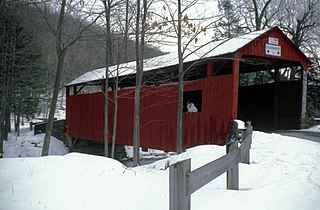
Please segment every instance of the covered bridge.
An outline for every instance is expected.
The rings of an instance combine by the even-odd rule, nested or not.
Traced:
[[[230,128],[230,122],[234,119],[240,119],[244,121],[251,121],[255,128],[264,130],[296,128],[300,126],[300,121],[303,111],[303,90],[304,72],[312,62],[288,39],[278,27],[254,32],[235,38],[219,42],[213,42],[199,48],[184,59],[184,67],[191,69],[185,73],[184,84],[184,98],[183,135],[185,148],[203,144],[225,145]],[[176,151],[177,89],[177,79],[178,60],[176,54],[167,54],[154,58],[145,60],[141,104],[141,147],[159,149],[167,151]],[[105,68],[89,71],[67,85],[67,103],[65,132],[72,138],[85,139],[91,141],[103,142],[104,114],[104,96],[103,92],[105,73]],[[113,78],[116,70],[119,69],[118,123],[116,144],[133,145],[133,123],[135,72],[135,62],[130,62],[117,66],[112,66],[110,76],[111,90],[113,86]],[[289,81],[281,81],[279,69],[292,67],[300,71],[300,78]],[[109,99],[109,130],[111,134],[114,112],[113,91],[108,91]],[[256,85],[250,76],[252,72],[268,73],[270,79]],[[187,114],[186,101],[192,101],[199,111]]]

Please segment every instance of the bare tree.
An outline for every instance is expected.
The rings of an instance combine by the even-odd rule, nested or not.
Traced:
[[[177,149],[177,153],[181,153],[184,151],[183,134],[183,94],[184,90],[183,85],[184,78],[187,73],[197,62],[192,63],[186,69],[183,64],[185,59],[193,53],[198,49],[205,45],[213,40],[208,41],[203,44],[197,44],[199,40],[199,36],[201,33],[205,34],[207,29],[211,27],[214,24],[212,20],[216,19],[215,15],[210,14],[208,15],[204,14],[205,9],[202,11],[197,11],[195,17],[188,17],[187,12],[193,13],[192,9],[199,7],[198,0],[188,1],[184,1],[178,0],[173,2],[171,1],[163,1],[165,5],[163,9],[167,15],[163,15],[164,19],[162,24],[166,28],[168,28],[166,36],[170,37],[172,39],[174,36],[177,48],[178,70],[178,85],[177,90],[178,94],[177,105],[177,137],[176,141]]]
[[[110,24],[111,4],[111,0],[103,0],[105,17],[106,27],[106,61],[105,68],[104,97],[104,147],[104,154],[107,158],[108,156],[108,140],[109,136],[108,125],[108,104],[109,96],[108,98],[109,80],[109,69],[111,62],[112,56],[111,51],[112,53],[111,40],[111,28]]]
[[[42,156],[45,156],[49,154],[49,150],[50,142],[52,131],[54,118],[57,102],[59,92],[61,83],[61,78],[63,73],[64,61],[66,54],[68,50],[81,36],[83,32],[96,22],[100,15],[99,13],[91,22],[87,22],[92,16],[91,14],[87,14],[83,19],[78,30],[72,34],[64,34],[63,28],[65,23],[66,12],[67,6],[67,0],[62,0],[59,6],[59,16],[58,20],[56,24],[52,24],[44,14],[43,18],[47,19],[46,20],[48,27],[54,36],[56,43],[57,67],[56,65],[55,80],[53,90],[52,98],[51,99],[49,116],[46,127],[46,133],[44,139],[44,143],[42,152]],[[33,4],[41,11],[47,6],[47,2],[43,2],[40,6],[38,1]],[[71,6],[78,5],[82,5],[84,1],[80,1],[72,5],[68,5]],[[73,6],[69,8],[74,8]]]
[[[137,0],[136,9],[136,28],[135,32],[136,52],[136,79],[134,107],[134,119],[133,142],[133,163],[135,167],[140,164],[140,111],[141,104],[140,100],[141,96],[141,88],[143,76],[143,61],[145,40],[145,36],[147,8],[147,1],[143,0],[142,6],[143,10],[141,8],[140,0]]]
[[[120,47],[123,45],[118,44],[118,47],[117,62],[116,60],[117,66],[116,71],[114,77],[114,114],[113,118],[112,139],[111,158],[114,158],[115,152],[115,148],[117,132],[118,114],[118,99],[119,79],[119,64],[121,63],[122,55],[124,58],[123,57],[124,62],[127,62],[128,50],[128,32],[130,23],[129,12],[129,0],[125,0],[125,16],[124,25],[123,27],[122,21],[118,21],[119,27],[120,29],[121,27],[123,32],[124,30],[123,41],[124,41],[123,48]],[[118,43],[122,41],[122,35],[118,41]]]
[[[283,30],[288,34],[289,34],[294,44],[298,47],[302,47],[302,45],[312,38],[312,34],[314,29],[320,26],[319,20],[320,16],[320,11],[319,13],[320,5],[320,0],[306,0],[298,2],[294,1],[284,0],[284,6],[282,12],[278,16],[278,23]]]
[[[182,21],[182,17],[181,0],[178,0],[178,19],[177,28],[178,56],[179,63],[178,72],[179,81],[178,84],[178,95],[177,116],[177,144],[176,142],[177,148],[177,152],[178,154],[183,152],[183,114],[183,66],[183,62],[182,41],[182,26],[181,28]]]
[[[240,8],[241,15],[242,17],[242,21],[245,22],[247,30],[251,31],[260,30],[265,28],[273,24],[274,23],[275,15],[281,10],[282,6],[282,0],[244,0],[236,2],[238,8]]]
[[[283,8],[277,16],[277,22],[287,35],[288,34],[292,41],[297,47],[306,52],[309,51],[311,56],[316,55],[309,50],[316,49],[312,46],[317,46],[314,41],[317,36],[315,32],[320,26],[319,20],[320,18],[320,11],[319,13],[320,5],[320,0],[306,0],[298,2],[295,1],[283,0]],[[299,74],[299,68],[291,68],[287,70],[290,71],[290,79],[294,79],[297,74]]]

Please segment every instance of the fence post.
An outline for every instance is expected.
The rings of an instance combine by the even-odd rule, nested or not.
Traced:
[[[252,140],[252,129],[251,122],[248,121],[246,124],[246,130],[244,131],[242,131],[241,138],[241,142],[246,141],[250,141],[248,142],[250,146],[249,147],[247,151],[243,161],[241,162],[244,163],[249,164],[250,162],[250,151]]]
[[[245,151],[245,155],[243,160],[240,162],[243,163],[249,164],[250,160],[250,149],[249,147],[247,151]],[[241,133],[241,143],[245,142],[243,141],[248,141],[248,127],[246,130],[242,130]]]
[[[183,161],[177,162],[177,163],[170,166],[169,171],[169,204],[170,210],[189,210],[190,208],[190,192],[189,188],[190,188],[189,178],[187,177],[187,173],[191,172],[191,161],[192,160],[188,159]]]
[[[227,171],[227,189],[235,190],[239,190],[239,164],[236,165],[236,166],[231,169]],[[237,122],[233,121],[231,125],[231,128],[229,136],[229,141],[227,145],[226,146],[227,154],[237,149],[238,149],[238,142],[237,138],[238,126]]]

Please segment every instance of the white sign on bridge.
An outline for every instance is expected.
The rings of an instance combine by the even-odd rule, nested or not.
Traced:
[[[280,58],[281,54],[281,46],[275,45],[266,44],[265,47],[265,51],[266,55],[277,56],[279,56]]]
[[[268,37],[268,44],[277,45],[279,44],[279,39],[277,38],[272,37]]]

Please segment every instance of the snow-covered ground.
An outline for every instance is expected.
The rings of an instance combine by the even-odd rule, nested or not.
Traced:
[[[25,157],[40,157],[41,155],[43,143],[44,136],[45,134],[34,135],[34,131],[29,129],[28,127],[22,127],[20,136],[16,136],[15,133],[9,133],[9,141],[4,141],[4,155],[3,153],[4,158]],[[64,155],[68,153],[68,150],[62,142],[54,137],[51,137],[49,153],[51,155]]]
[[[53,139],[51,154],[60,154],[46,157],[28,158],[8,158],[0,159],[0,209],[28,210],[45,209],[63,210],[94,209],[122,209],[135,210],[150,209],[161,210],[168,209],[169,203],[169,170],[165,167],[168,161],[172,164],[180,160],[191,158],[193,170],[225,154],[225,147],[217,146],[200,146],[190,149],[180,155],[173,155],[165,159],[157,161],[151,164],[133,168],[127,168],[119,162],[108,158],[76,153],[66,154],[65,148]],[[226,190],[226,178],[224,174],[191,195],[191,208],[195,210],[222,209],[290,209],[316,210],[320,208],[320,143],[295,138],[282,136],[277,134],[268,134],[254,131],[250,165],[240,164],[240,191]],[[24,136],[10,139],[10,141],[5,143],[5,157],[38,155],[40,150],[35,144],[41,146],[42,135],[33,136],[27,132]],[[29,146],[23,146],[26,142],[30,142]],[[38,151],[33,153],[32,150]]]
[[[301,129],[304,131],[318,132],[320,133],[320,125],[316,125],[318,126],[314,126],[310,128],[306,129]]]

